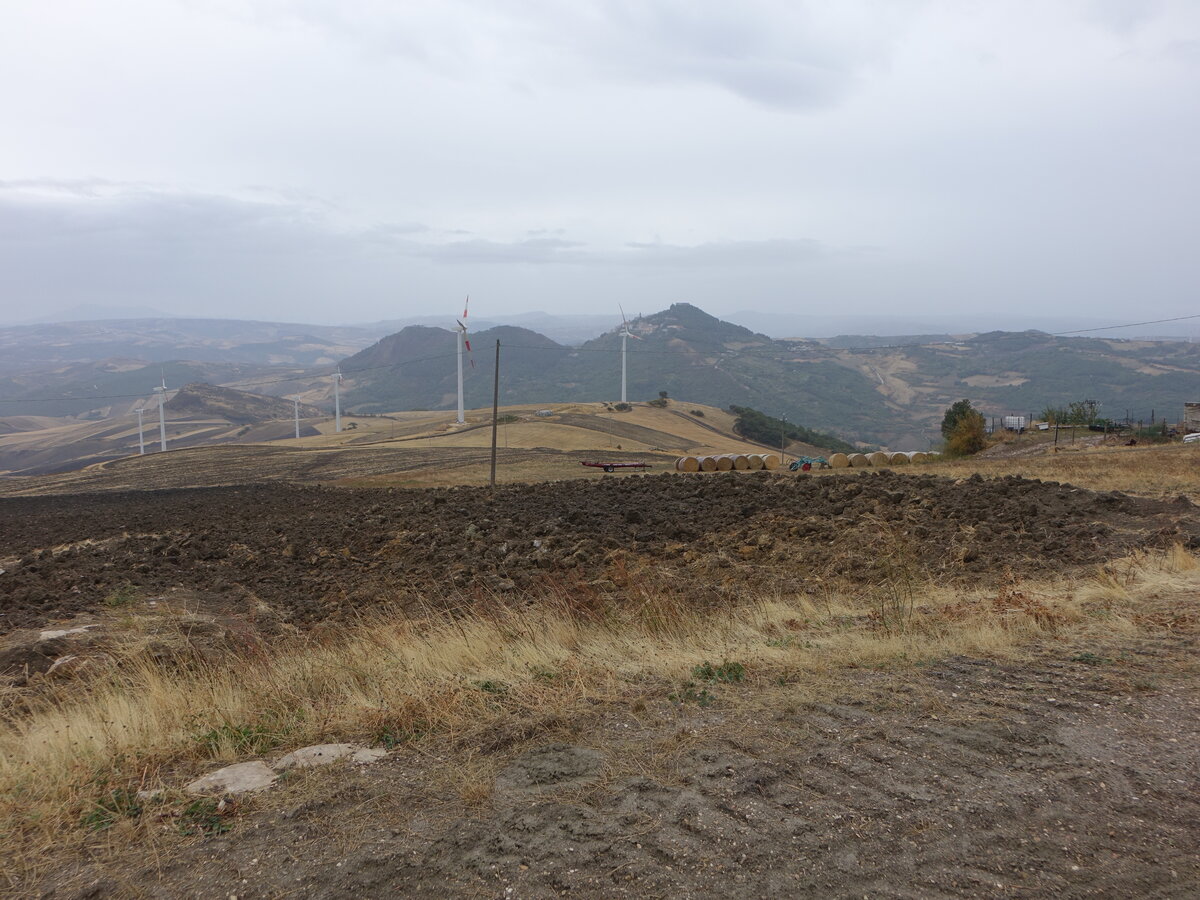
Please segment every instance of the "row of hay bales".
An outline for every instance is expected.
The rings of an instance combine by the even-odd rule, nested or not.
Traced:
[[[767,453],[763,454],[726,454],[707,456],[685,456],[677,459],[675,467],[678,472],[704,472],[742,470],[772,470],[780,467],[781,459],[778,454]]]
[[[863,467],[871,466],[875,467],[905,465],[924,462],[932,458],[935,454],[920,451],[910,452],[900,452],[877,451],[869,454],[857,453],[834,453],[827,459],[832,468]]]

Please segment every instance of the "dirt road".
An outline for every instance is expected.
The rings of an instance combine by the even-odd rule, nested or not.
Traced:
[[[1019,664],[956,657],[913,673],[848,672],[821,687],[825,698],[814,702],[812,685],[773,685],[758,681],[722,688],[709,708],[674,704],[659,694],[638,703],[600,703],[563,723],[520,723],[476,748],[429,746],[399,752],[379,767],[296,779],[278,793],[242,809],[234,833],[202,839],[165,835],[158,844],[66,868],[47,880],[47,899],[133,896],[151,898],[559,897],[876,897],[891,898],[1192,897],[1200,893],[1200,765],[1200,690],[1177,667],[1197,650],[1192,640],[1178,638],[1089,648],[1049,646]],[[446,762],[465,755],[474,762],[468,770]],[[481,797],[462,799],[474,779]]]

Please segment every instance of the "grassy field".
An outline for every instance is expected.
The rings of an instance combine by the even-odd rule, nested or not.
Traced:
[[[50,850],[119,835],[130,841],[152,826],[132,799],[137,791],[164,789],[163,804],[187,804],[177,786],[216,762],[230,762],[326,739],[356,739],[373,746],[415,742],[433,747],[470,747],[494,729],[584,715],[596,698],[631,706],[664,696],[700,705],[732,683],[758,685],[764,692],[791,684],[816,699],[836,684],[835,672],[854,669],[905,670],[953,655],[1018,658],[1029,645],[1050,640],[1065,646],[1088,646],[1163,627],[1163,621],[1145,615],[1147,597],[1192,596],[1200,586],[1197,559],[1179,549],[1120,561],[1085,579],[1021,585],[985,594],[953,592],[928,584],[898,581],[869,596],[756,596],[718,612],[698,612],[678,587],[644,582],[620,607],[598,610],[573,590],[535,610],[496,603],[466,615],[432,614],[421,619],[380,611],[354,624],[248,647],[237,659],[155,662],[136,638],[109,649],[121,662],[111,675],[30,695],[12,691],[4,700],[0,752],[0,843],[8,877],[36,872]],[[133,616],[124,621],[126,638],[134,638],[150,624]],[[187,649],[186,629],[179,628],[178,649]],[[468,780],[462,792],[479,790]],[[162,640],[161,620],[152,630]]]

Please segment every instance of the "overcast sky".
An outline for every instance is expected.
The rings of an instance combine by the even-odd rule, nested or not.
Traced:
[[[1077,314],[1123,321],[1196,313],[1200,281],[1200,2],[1085,0],[880,2],[772,0],[438,0],[3,0],[0,23],[0,322],[11,323],[81,305],[150,307],[176,314],[344,323],[457,311],[469,291],[474,312],[656,310],[685,299],[718,314],[746,309],[931,314],[975,308],[1029,319]]]

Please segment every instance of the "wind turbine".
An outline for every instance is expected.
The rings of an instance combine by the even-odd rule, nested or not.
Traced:
[[[299,408],[299,394],[294,398],[294,409],[295,435],[296,439],[300,439]]]
[[[457,355],[457,424],[461,425],[465,423],[464,400],[463,347],[470,354],[471,350],[467,332],[466,322],[468,317],[469,294],[464,305],[464,309],[461,320],[455,320],[458,326]],[[471,367],[474,368],[473,355],[470,359]]]
[[[342,432],[342,396],[338,388],[342,383],[342,367],[338,366],[336,371],[331,377],[334,381],[334,431],[341,435]],[[300,437],[298,433],[295,437]]]
[[[621,403],[627,403],[627,339],[631,337],[635,339],[643,339],[629,331],[629,325],[622,308],[619,304],[619,310],[621,311],[623,323],[621,337],[622,337],[621,362]]]
[[[145,447],[143,427],[143,421],[144,409],[141,405],[135,409],[138,419],[139,443],[139,455],[144,455],[145,451]]]
[[[165,372],[162,376],[162,381],[161,386],[153,388],[159,397],[159,405],[160,443],[162,453],[166,451],[167,445],[165,423],[165,396],[167,389],[165,382]]]

